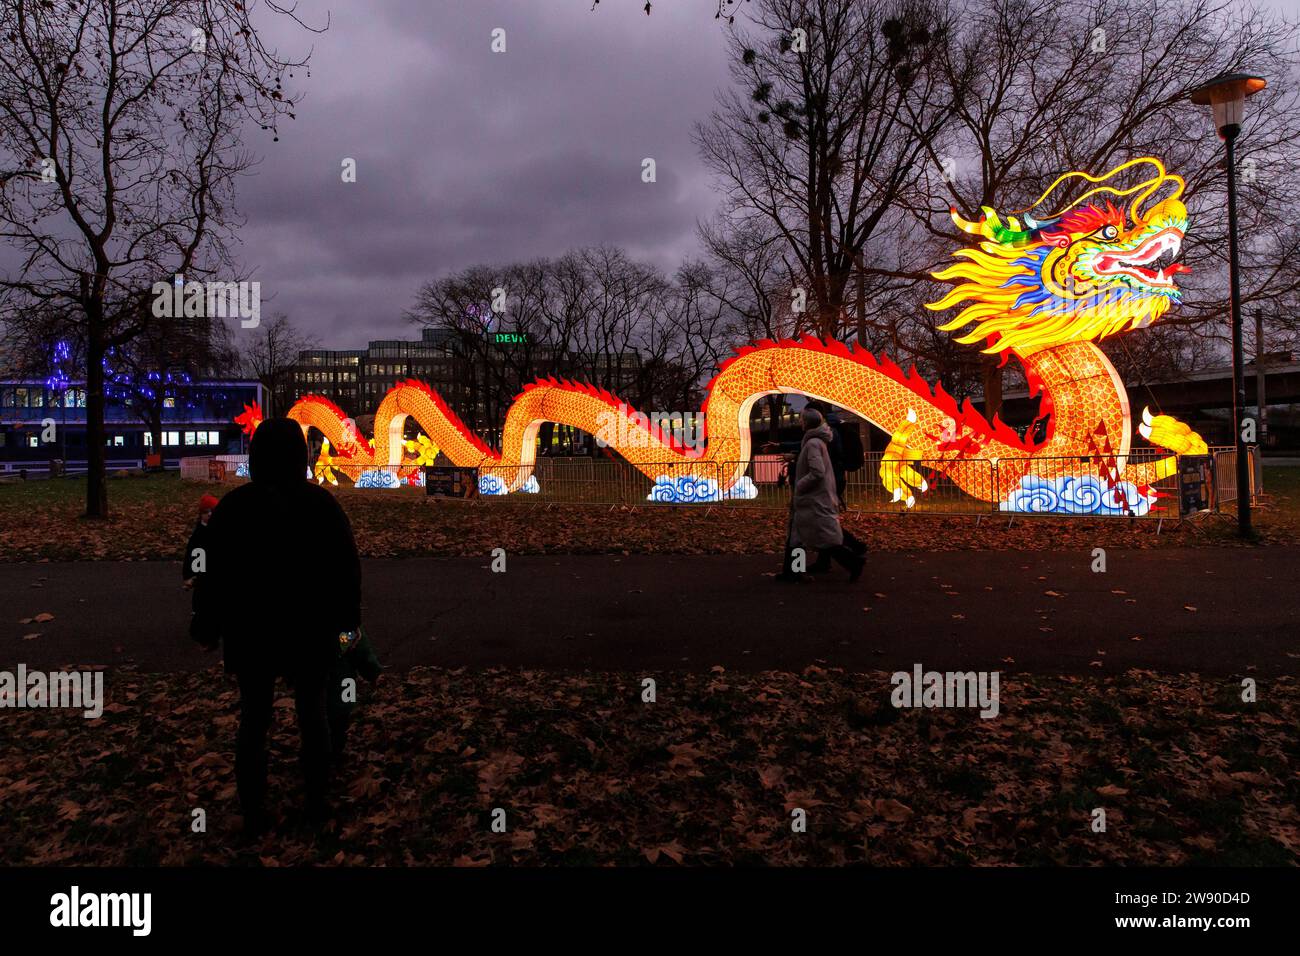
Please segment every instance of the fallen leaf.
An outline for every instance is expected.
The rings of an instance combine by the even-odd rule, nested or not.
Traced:
[[[902,823],[911,819],[914,814],[913,810],[902,803],[892,798],[876,799],[874,806],[874,810],[877,815],[892,823]]]

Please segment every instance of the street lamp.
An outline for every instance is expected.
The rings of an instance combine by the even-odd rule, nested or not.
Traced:
[[[1188,96],[1194,104],[1211,106],[1216,127],[1225,144],[1228,185],[1230,310],[1232,337],[1232,357],[1234,388],[1233,423],[1235,434],[1237,496],[1239,533],[1244,537],[1251,536],[1249,465],[1242,427],[1245,399],[1237,234],[1236,183],[1234,144],[1240,132],[1246,98],[1264,89],[1267,83],[1263,78],[1243,73],[1232,73],[1218,76],[1192,91]]]

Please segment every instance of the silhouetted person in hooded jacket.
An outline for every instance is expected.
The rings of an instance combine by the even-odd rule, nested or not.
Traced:
[[[194,596],[193,637],[210,649],[222,644],[226,670],[239,677],[240,713],[236,752],[236,779],[245,828],[256,833],[266,824],[265,801],[267,782],[266,737],[270,725],[277,677],[288,678],[294,688],[309,819],[318,824],[328,818],[326,799],[331,753],[326,694],[338,691],[327,685],[327,675],[337,658],[339,632],[353,630],[360,624],[360,564],[349,522],[333,494],[307,480],[307,448],[301,426],[289,419],[268,419],[257,428],[249,448],[250,482],[224,495],[209,521],[206,573],[200,577]]]

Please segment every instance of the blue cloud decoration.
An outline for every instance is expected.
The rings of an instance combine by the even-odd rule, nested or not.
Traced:
[[[657,477],[646,500],[663,503],[691,503],[716,502],[728,499],[750,500],[758,497],[758,490],[751,477],[743,476],[725,492],[720,491],[716,481],[712,478],[688,475],[674,477],[663,475]]]
[[[355,488],[373,488],[392,489],[401,487],[402,483],[396,474],[390,471],[379,469],[362,471],[355,483]]]
[[[504,495],[508,493],[504,480],[499,475],[488,474],[479,476],[479,495]],[[540,487],[535,475],[530,475],[523,487],[518,490],[524,493],[535,494],[540,493]]]
[[[1024,475],[1019,485],[1000,506],[1000,511],[1035,514],[1059,514],[1079,516],[1142,516],[1150,512],[1154,496],[1143,496],[1132,482],[1118,482],[1113,487],[1094,475],[1047,477],[1032,475]]]

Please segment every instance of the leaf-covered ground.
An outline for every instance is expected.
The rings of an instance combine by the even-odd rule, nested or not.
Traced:
[[[338,494],[352,521],[361,554],[374,557],[484,554],[499,546],[513,553],[775,553],[784,539],[785,514],[739,505],[619,508],[566,505],[536,507],[526,499],[467,502],[430,501],[418,488],[387,492],[342,490]],[[110,484],[110,520],[84,521],[84,482],[63,480],[0,484],[0,561],[139,559],[177,559],[195,519],[198,500],[206,491],[220,495],[232,487],[182,481],[174,475],[114,479]],[[1009,525],[1005,519],[922,515],[872,515],[849,513],[844,520],[874,551],[905,550],[1005,549],[1022,550],[1173,547],[1190,544],[1237,544],[1234,521],[1225,517],[1200,521],[1194,526],[1131,519],[1021,518]],[[1272,500],[1257,517],[1264,543],[1300,542],[1300,468],[1273,468],[1265,474]]]
[[[385,675],[362,704],[330,829],[315,838],[294,824],[297,786],[292,704],[281,699],[272,744],[272,783],[281,823],[257,842],[236,834],[233,765],[235,691],[219,671],[164,676],[110,673],[110,707],[97,722],[64,712],[8,710],[0,724],[0,858],[7,864],[659,864],[1297,864],[1300,860],[1300,698],[1294,678],[1261,683],[1259,703],[1242,703],[1238,682],[1137,671],[1113,678],[1005,677],[999,718],[983,721],[972,711],[893,709],[886,673],[850,674],[813,667],[800,674],[667,673],[639,675],[421,669]],[[657,702],[640,700],[645,675],[657,679]],[[192,809],[207,811],[207,833],[191,832]],[[808,833],[791,833],[794,809],[807,811]],[[490,813],[505,809],[508,832],[491,832]],[[1106,832],[1090,829],[1096,807],[1106,810]]]

